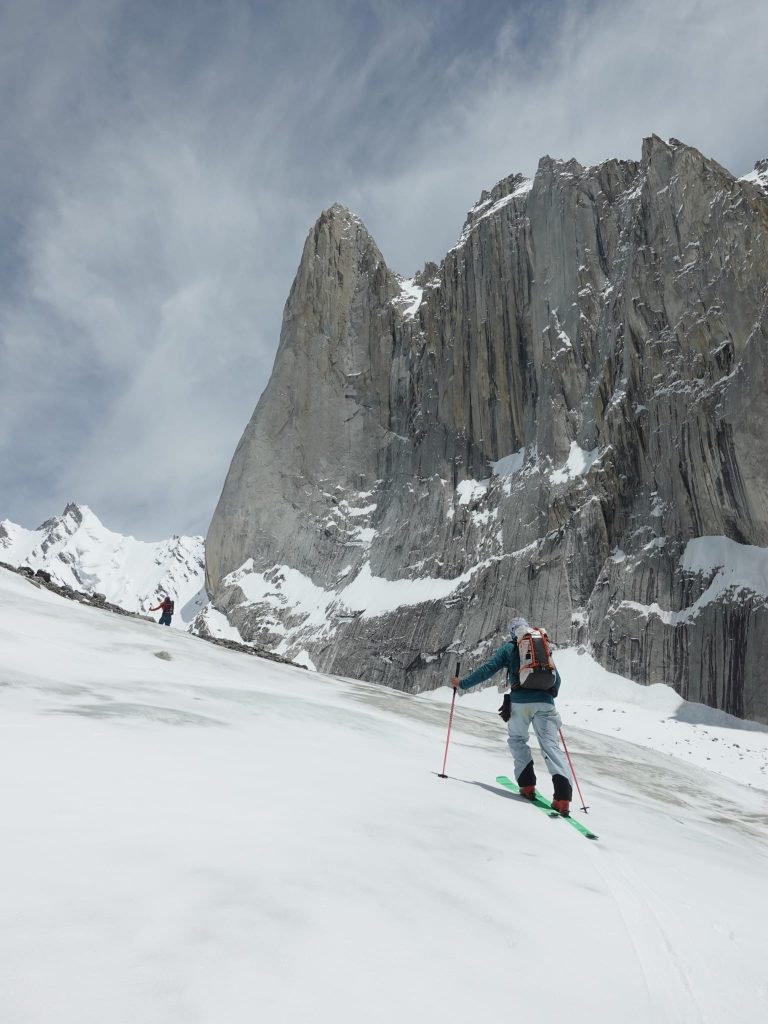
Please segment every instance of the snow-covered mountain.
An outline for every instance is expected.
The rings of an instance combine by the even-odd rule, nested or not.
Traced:
[[[768,192],[768,159],[764,159],[757,162],[753,170],[739,180],[752,182],[760,186],[764,191]]]
[[[176,607],[173,625],[184,629],[207,603],[204,581],[204,538],[179,536],[156,542],[145,542],[113,532],[106,528],[88,506],[69,503],[61,515],[48,520],[35,530],[27,529],[7,520],[0,521],[0,561],[15,566],[27,566],[49,572],[54,582],[88,593],[100,593],[110,602],[132,612],[146,612],[167,594],[174,599]]]
[[[470,693],[456,704],[445,779],[439,779],[446,737],[448,689],[415,697],[374,685],[317,675],[217,648],[198,638],[66,601],[0,569],[0,777],[4,778],[0,888],[0,1021],[63,1024],[250,1024],[257,1017],[273,1024],[381,1024],[520,1020],[551,1024],[751,1024],[765,1017],[768,879],[766,797],[768,731],[679,698],[668,686],[640,687],[605,671],[587,654],[557,652],[564,685],[558,705],[597,843],[500,789],[494,779],[512,767],[494,692]],[[544,794],[551,790],[533,740]]]

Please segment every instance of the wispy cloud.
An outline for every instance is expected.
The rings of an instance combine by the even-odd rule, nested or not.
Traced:
[[[32,526],[70,498],[88,502],[112,527],[146,536],[206,528],[234,447],[269,376],[285,301],[307,231],[322,208],[339,199],[363,217],[393,268],[407,272],[445,253],[479,191],[512,171],[531,173],[545,152],[591,163],[607,156],[638,156],[641,138],[651,132],[683,138],[741,174],[768,151],[765,115],[768,81],[762,70],[768,7],[745,2],[489,2],[296,2],[100,0],[30,0],[0,8],[0,87],[7,98],[0,147],[0,512]]]

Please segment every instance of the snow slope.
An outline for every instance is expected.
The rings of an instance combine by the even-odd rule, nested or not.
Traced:
[[[173,626],[185,628],[208,602],[204,586],[204,538],[178,536],[158,542],[145,542],[113,532],[106,528],[87,505],[68,504],[61,516],[54,517],[35,530],[29,530],[8,520],[0,521],[0,560],[15,566],[25,565],[50,572],[55,582],[88,593],[101,593],[110,602],[132,612],[146,612],[168,594],[176,601]]]
[[[621,680],[597,678],[587,657],[562,651],[564,727],[600,840],[596,844],[497,787],[494,776],[512,769],[495,709],[499,697],[487,691],[458,700],[445,780],[439,780],[448,710],[436,697],[419,697],[265,662],[214,647],[196,637],[73,604],[0,569],[0,769],[3,777],[0,856],[0,1020],[13,1024],[105,1022],[112,1024],[238,1024],[242,1022],[450,1022],[509,1020],[549,1022],[750,1022],[764,1018],[768,1002],[765,905],[768,894],[768,808],[760,762],[768,748],[766,730],[728,729],[730,739],[751,744],[741,784],[705,768],[713,727],[692,723],[698,712],[667,705],[677,736],[696,752],[678,758],[653,748],[664,739],[662,697]]]

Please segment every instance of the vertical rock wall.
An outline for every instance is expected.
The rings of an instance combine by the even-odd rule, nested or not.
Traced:
[[[740,181],[690,147],[654,138],[645,141],[641,161],[609,161],[594,168],[543,158],[533,182],[514,175],[485,194],[469,214],[461,239],[442,261],[406,282],[390,271],[360,220],[338,205],[325,212],[310,233],[288,302],[273,375],[238,446],[207,539],[207,580],[215,605],[248,638],[326,669],[416,691],[442,682],[455,649],[478,660],[499,641],[509,617],[518,611],[548,625],[560,643],[587,642],[606,666],[645,682],[672,682],[685,697],[768,720],[768,691],[755,670],[763,651],[768,584],[724,585],[722,561],[760,565],[768,546],[768,431],[763,413],[768,390],[768,196],[759,175]]]

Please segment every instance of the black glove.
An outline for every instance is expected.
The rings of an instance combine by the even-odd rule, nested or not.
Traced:
[[[498,711],[498,713],[504,722],[508,722],[511,716],[511,692],[504,695],[502,704]]]

